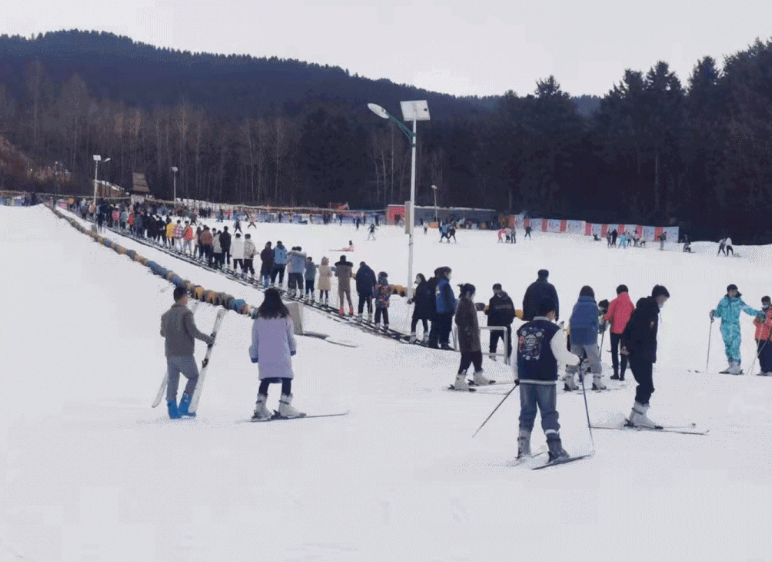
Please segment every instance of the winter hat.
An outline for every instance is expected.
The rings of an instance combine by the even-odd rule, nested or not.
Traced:
[[[549,271],[545,269],[542,269],[538,271],[538,277],[541,278],[547,279],[549,275]]]
[[[628,292],[628,288],[626,285],[622,284],[617,287],[616,291],[618,295],[624,292]]]
[[[670,295],[668,291],[664,286],[660,285],[655,285],[655,286],[652,291],[652,298],[656,298],[660,296],[664,296],[670,299]]]
[[[388,276],[388,274],[387,273],[382,271],[383,272],[379,272],[378,277],[381,278],[387,278]]]

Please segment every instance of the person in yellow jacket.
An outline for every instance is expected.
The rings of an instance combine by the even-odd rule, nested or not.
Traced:
[[[174,241],[174,232],[175,224],[171,221],[166,224],[165,232],[166,236],[166,243],[169,247],[173,247]]]

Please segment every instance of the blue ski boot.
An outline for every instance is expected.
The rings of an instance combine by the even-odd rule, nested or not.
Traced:
[[[178,410],[177,404],[175,400],[167,400],[168,411],[170,419],[180,419],[180,414]]]
[[[180,402],[178,412],[179,416],[186,416],[193,417],[197,416],[195,412],[189,412],[189,408],[191,401],[191,396],[187,394],[183,394]]]

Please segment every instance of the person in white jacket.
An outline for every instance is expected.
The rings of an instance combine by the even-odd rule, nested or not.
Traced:
[[[278,417],[289,418],[304,417],[305,413],[297,411],[291,404],[292,399],[291,386],[294,376],[291,359],[296,353],[297,347],[294,335],[294,325],[288,310],[282,301],[279,291],[275,288],[268,288],[264,294],[264,301],[258,309],[252,329],[252,344],[249,349],[251,361],[259,365],[260,384],[253,421],[263,421],[271,419],[272,415],[266,406],[268,388],[271,383],[282,383],[282,389],[278,413]]]
[[[515,383],[520,385],[521,410],[519,420],[518,458],[530,456],[530,439],[538,407],[541,413],[542,427],[546,435],[550,461],[563,459],[569,456],[563,448],[559,432],[558,413],[556,407],[556,387],[560,363],[573,366],[579,364],[579,358],[567,350],[565,334],[561,328],[554,323],[556,316],[556,304],[551,298],[545,297],[539,301],[534,319],[520,327],[517,332],[516,358],[512,361]]]
[[[231,248],[231,253],[233,260],[233,270],[236,271],[241,267],[242,273],[245,273],[244,268],[243,262],[244,258],[244,241],[241,237],[241,233],[237,232],[233,240]]]

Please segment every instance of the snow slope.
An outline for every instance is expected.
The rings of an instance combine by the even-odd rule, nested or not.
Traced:
[[[439,265],[451,265],[455,282],[474,282],[479,301],[488,300],[492,283],[502,282],[517,304],[539,268],[549,268],[566,319],[582,285],[593,285],[598,298],[613,298],[615,285],[626,282],[636,300],[657,282],[665,284],[673,295],[662,314],[651,417],[672,423],[695,421],[711,430],[708,436],[658,435],[638,432],[594,431],[594,458],[541,472],[507,465],[516,457],[517,392],[508,400],[474,440],[471,435],[510,387],[501,385],[469,395],[444,391],[457,367],[458,355],[399,344],[360,332],[309,311],[304,316],[307,327],[356,342],[356,349],[301,337],[295,362],[295,405],[310,414],[352,410],[347,417],[259,424],[238,423],[251,415],[257,388],[257,369],[247,358],[250,320],[229,311],[217,342],[197,419],[173,421],[150,406],[165,368],[158,319],[171,303],[170,285],[126,257],[98,245],[44,208],[0,208],[0,260],[3,264],[0,336],[0,455],[5,477],[0,482],[0,560],[208,561],[213,560],[614,560],[772,560],[769,526],[772,379],[689,374],[684,369],[704,369],[709,312],[733,281],[753,306],[769,292],[770,248],[753,248],[753,260],[714,257],[715,245],[694,245],[697,255],[651,249],[609,250],[586,239],[534,234],[534,240],[512,246],[495,243],[495,232],[458,232],[459,244],[439,246],[434,235],[416,237],[416,270],[429,274]],[[316,261],[353,238],[358,250],[349,259],[389,272],[392,283],[406,282],[406,236],[397,228],[381,228],[376,242],[365,243],[366,232],[338,226],[263,225],[251,230],[259,249],[267,239],[310,250]],[[261,293],[137,244],[136,250],[191,280],[259,305]],[[582,395],[559,395],[563,445],[573,454],[591,451]],[[593,422],[615,421],[630,410],[634,389],[632,383],[613,392],[587,396]],[[753,357],[752,325],[744,316],[742,349],[746,371]],[[712,331],[711,371],[725,366],[717,324]],[[215,308],[201,304],[195,318],[203,331],[213,324]],[[504,366],[486,361],[486,370],[498,379],[510,376]],[[396,297],[391,315],[406,320],[408,309]],[[544,444],[537,424],[532,447]],[[269,403],[275,408],[279,389],[272,388]]]

